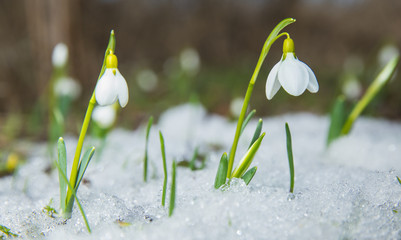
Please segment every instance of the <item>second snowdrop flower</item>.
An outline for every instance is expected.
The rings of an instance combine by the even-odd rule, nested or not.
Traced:
[[[319,87],[317,80],[312,70],[304,63],[297,58],[294,51],[294,43],[291,38],[287,37],[284,41],[283,46],[283,55],[281,61],[276,64],[272,69],[268,76],[266,84],[266,96],[270,101],[280,88],[281,86],[290,94],[294,96],[300,96],[307,88],[310,92],[315,93],[318,91]]]
[[[95,90],[95,94],[96,100],[98,104],[103,106],[112,104],[118,100],[121,106],[121,107],[125,107],[128,102],[129,97],[127,84],[124,78],[119,71],[117,67],[118,63],[117,58],[112,52],[106,57],[106,69],[103,75],[99,80],[96,86]]]

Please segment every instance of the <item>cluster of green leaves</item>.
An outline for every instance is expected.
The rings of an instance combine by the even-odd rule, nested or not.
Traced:
[[[356,120],[368,105],[391,78],[393,75],[399,62],[399,54],[391,59],[377,76],[368,88],[364,95],[356,104],[350,112],[347,111],[346,103],[345,98],[341,96],[337,98],[332,109],[330,118],[331,118],[327,141],[327,145],[328,145],[340,136],[347,135],[351,130],[353,125]]]
[[[72,212],[72,208],[74,203],[74,199],[76,200],[88,230],[90,233],[90,228],[87,219],[80,203],[76,195],[78,189],[88,165],[94,154],[95,148],[93,147],[87,150],[80,161],[78,167],[78,172],[76,180],[73,187],[67,177],[67,166],[66,147],[63,138],[59,138],[58,145],[58,161],[54,164],[57,166],[59,174],[60,198],[60,207],[62,215],[66,218],[70,218]],[[68,188],[72,193],[72,197],[68,198]]]
[[[0,230],[4,235],[2,235],[1,234],[0,239],[3,239],[5,234],[6,237],[18,237],[20,236],[12,232],[11,231],[9,228],[2,225],[0,225]]]
[[[254,134],[247,151],[235,169],[230,174],[228,171],[228,157],[227,153],[223,153],[219,165],[215,179],[214,187],[217,189],[219,188],[227,182],[227,179],[236,178],[242,178],[245,182],[248,185],[254,176],[257,170],[256,166],[248,170],[252,162],[255,155],[258,150],[263,139],[266,133],[261,133],[263,122],[260,118],[255,130]],[[244,121],[241,128],[240,137],[249,122],[255,114],[257,112],[253,109],[247,116]]]

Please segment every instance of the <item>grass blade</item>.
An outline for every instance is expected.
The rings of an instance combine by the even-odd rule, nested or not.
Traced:
[[[78,170],[77,180],[76,182],[75,189],[77,190],[79,186],[85,172],[90,161],[93,156],[95,151],[95,147],[91,147],[93,148],[88,149],[84,154],[79,165]]]
[[[220,160],[219,166],[217,172],[215,179],[214,185],[215,189],[217,189],[221,187],[226,181],[227,172],[228,168],[228,157],[226,151],[222,156]]]
[[[262,133],[262,134],[252,146],[251,146],[238,165],[234,170],[232,174],[232,177],[239,178],[243,176],[243,175],[249,167],[252,162],[255,155],[265,135],[265,133]]]
[[[60,170],[64,173],[62,174],[67,175],[67,170],[66,151],[66,147],[64,141],[62,137],[60,137],[58,141],[58,163],[60,167]],[[60,196],[60,209],[65,210],[66,208],[66,197],[67,191],[66,193],[68,178],[66,181],[61,175],[59,171],[59,176]]]
[[[369,87],[364,95],[360,101],[356,105],[348,117],[342,129],[341,134],[344,135],[348,134],[352,127],[354,122],[359,116],[366,107],[372,100],[377,94],[391,78],[391,77],[395,71],[399,61],[399,55],[397,55],[388,62],[387,64],[372,83]]]
[[[162,201],[162,206],[165,206],[166,193],[167,183],[167,172],[166,159],[165,148],[164,139],[162,134],[160,130],[159,132],[160,142],[161,146],[161,150],[163,163],[164,179],[163,184]]]
[[[253,178],[256,173],[257,169],[256,165],[255,167],[252,168],[247,171],[241,178],[242,179],[243,179],[247,186]]]
[[[198,156],[198,147],[196,147],[193,154],[192,158],[189,163],[189,168],[192,170],[190,171],[195,171],[196,169],[195,162]]]
[[[341,131],[344,125],[346,119],[345,104],[345,100],[343,96],[341,96],[336,99],[330,116],[330,124],[327,141],[327,146],[334,140],[340,136],[341,135]]]
[[[287,122],[285,125],[286,134],[287,150],[288,159],[289,163],[290,175],[290,193],[293,193],[294,187],[294,166],[293,159],[292,144],[291,133]]]
[[[256,128],[252,139],[250,144],[248,148],[248,150],[259,137],[260,136],[263,124],[263,123],[262,119],[259,119],[258,123]]]
[[[244,130],[249,122],[255,114],[256,112],[256,110],[252,110],[247,116],[243,122],[241,127],[240,134],[241,135]]]
[[[64,179],[68,185],[69,189],[71,189],[72,194],[76,201],[79,209],[83,218],[87,229],[90,234],[91,232],[91,231],[87,218],[78,198],[76,194],[76,192],[74,188],[72,188],[72,187],[68,180],[66,176],[62,171],[61,168],[57,162],[55,162],[55,164],[57,167],[59,171],[59,173]]]
[[[146,132],[145,148],[144,161],[144,167],[143,178],[144,182],[147,182],[148,170],[148,146],[150,130],[153,123],[153,116],[151,116],[148,121]]]
[[[397,176],[396,176],[398,183],[401,184],[401,179]]]
[[[169,217],[171,217],[173,213],[175,207],[175,203],[176,187],[176,161],[174,160],[172,164],[172,180],[170,194],[169,212]]]

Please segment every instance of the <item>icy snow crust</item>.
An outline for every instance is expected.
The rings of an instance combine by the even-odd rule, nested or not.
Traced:
[[[223,191],[213,189],[215,175],[221,154],[229,150],[235,129],[235,123],[216,115],[207,115],[202,106],[184,105],[166,111],[151,131],[149,149],[149,179],[147,183],[143,182],[143,162],[145,126],[135,131],[115,130],[108,135],[103,149],[98,149],[85,174],[85,183],[81,184],[78,194],[86,213],[93,232],[89,235],[76,205],[71,219],[65,222],[61,219],[51,218],[42,212],[42,208],[53,198],[53,207],[59,208],[58,174],[53,170],[49,175],[44,171],[51,165],[45,145],[33,146],[27,163],[21,167],[15,176],[0,178],[0,223],[26,239],[34,238],[45,239],[267,239],[401,239],[401,187],[395,176],[401,176],[401,124],[388,121],[362,118],[358,120],[350,135],[335,142],[327,150],[325,143],[328,125],[328,118],[304,113],[265,118],[263,129],[267,133],[252,165],[258,166],[258,171],[248,187],[241,180],[233,181],[230,188]],[[161,197],[163,174],[158,130],[162,130],[165,139],[170,186],[171,164],[173,159],[180,161],[191,158],[194,148],[199,146],[199,152],[207,157],[206,168],[194,172],[181,166],[177,170],[177,186],[176,207],[172,218],[167,217],[168,208],[161,207]],[[289,177],[284,124],[287,120],[292,132],[295,167],[295,198],[289,197]],[[256,124],[256,118],[249,125],[240,140],[236,163],[245,151],[253,134]],[[66,142],[70,169],[76,138],[66,137]],[[85,146],[101,146],[100,142],[88,139]],[[126,222],[132,225],[122,226],[118,222]],[[167,206],[170,199],[167,192]]]

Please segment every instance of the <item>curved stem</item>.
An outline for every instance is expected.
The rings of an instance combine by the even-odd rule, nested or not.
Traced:
[[[93,109],[96,103],[95,94],[95,92],[93,92],[92,96],[89,102],[87,110],[85,115],[84,120],[79,137],[76,150],[75,153],[71,172],[70,179],[70,185],[75,188],[76,180],[78,172],[79,162],[82,150],[83,144],[86,134],[90,121]],[[67,195],[67,204],[68,202],[72,196],[72,191],[69,187]]]
[[[234,138],[232,146],[230,152],[228,165],[227,178],[231,178],[234,160],[240,134],[241,127],[244,120],[247,108],[252,94],[253,88],[259,73],[261,66],[269,51],[272,44],[280,37],[285,35],[289,36],[289,33],[284,33],[278,34],[283,28],[292,23],[296,20],[292,18],[288,18],[283,20],[275,27],[266,40],[263,47],[258,61],[253,74],[249,83],[243,104],[240,115],[238,121]]]

